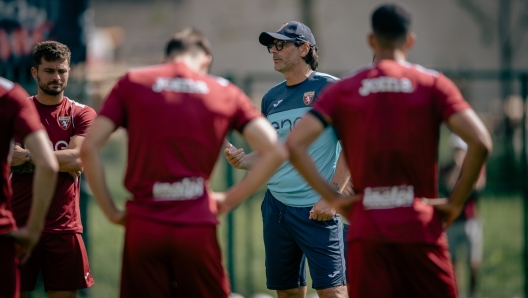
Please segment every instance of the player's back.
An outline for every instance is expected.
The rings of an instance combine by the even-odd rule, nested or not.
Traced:
[[[183,63],[171,63],[132,71],[120,80],[108,98],[101,115],[109,117],[118,125],[125,127],[128,132],[128,165],[125,183],[128,190],[132,192],[136,200],[184,202],[205,196],[204,186],[211,173],[223,143],[227,131],[231,129],[241,130],[247,122],[258,115],[245,95],[237,88],[224,79],[194,72]]]
[[[338,107],[331,116],[334,124],[340,132],[355,186],[363,195],[362,206],[355,206],[355,213],[364,225],[364,231],[356,231],[355,237],[381,239],[408,242],[436,242],[442,231],[440,218],[434,213],[432,207],[423,205],[419,197],[437,197],[437,161],[439,130],[441,123],[453,113],[468,106],[453,83],[440,73],[409,63],[401,63],[391,60],[383,60],[377,64],[363,69],[329,88],[326,98],[339,98],[333,103],[328,99],[328,103]]]

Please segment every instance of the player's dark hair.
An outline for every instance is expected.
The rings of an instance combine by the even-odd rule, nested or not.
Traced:
[[[317,46],[310,46],[310,49],[307,55],[303,57],[303,60],[310,66],[313,71],[317,70],[318,66],[318,57],[317,50],[318,50]],[[296,42],[294,46],[299,47],[303,45],[305,43],[301,42]]]
[[[44,42],[37,43],[33,49],[32,52],[34,64],[34,67],[38,69],[38,66],[42,63],[42,59],[49,62],[58,61],[63,61],[67,60],[69,65],[71,57],[71,53],[68,47],[65,45],[56,41],[42,41]]]
[[[201,32],[193,28],[185,28],[175,33],[167,42],[165,48],[165,52],[166,58],[174,54],[180,54],[186,52],[193,52],[197,50],[203,51],[206,54],[212,56],[211,46],[209,42]]]
[[[377,8],[372,14],[371,23],[374,33],[383,47],[393,47],[405,41],[411,25],[411,14],[404,6],[396,4],[385,4]]]

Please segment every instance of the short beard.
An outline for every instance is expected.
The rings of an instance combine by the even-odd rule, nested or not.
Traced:
[[[48,85],[44,83],[40,80],[39,76],[37,74],[37,81],[39,89],[43,91],[45,93],[52,96],[56,96],[62,93],[66,87],[68,85],[65,83],[63,83],[62,88],[58,90],[48,88]]]

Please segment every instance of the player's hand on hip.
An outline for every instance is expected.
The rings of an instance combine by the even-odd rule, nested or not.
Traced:
[[[125,226],[126,222],[127,214],[126,208],[125,210],[116,210],[113,214],[109,219],[112,223],[119,225]]]
[[[428,205],[431,205],[435,210],[441,214],[444,224],[444,229],[447,229],[455,220],[460,214],[462,210],[463,206],[455,204],[446,198],[422,198],[422,202]]]
[[[217,206],[217,214],[218,216],[226,213],[230,211],[231,209],[231,207],[227,204],[226,200],[226,196],[225,193],[221,192],[211,192],[211,195],[215,201]]]
[[[9,232],[6,236],[12,237],[18,245],[17,250],[17,256],[22,264],[26,263],[30,256],[33,249],[38,242],[39,239],[42,232],[38,232],[30,230],[26,227],[24,227],[17,230]]]
[[[321,199],[313,206],[311,212],[310,210],[310,214],[309,219],[320,221],[326,221],[331,219],[335,216],[336,212],[336,211],[326,200],[322,199]]]
[[[241,165],[244,160],[245,153],[243,148],[238,149],[234,146],[228,142],[224,142],[226,143],[226,147],[224,151],[224,155],[225,155],[227,161],[234,167],[240,169]]]
[[[360,201],[361,197],[360,195],[354,195],[355,192],[353,190],[349,191],[344,190],[346,191],[343,191],[343,196],[336,199],[332,201],[331,206],[335,209],[337,214],[340,214],[346,217],[352,207],[356,202]]]
[[[11,159],[11,166],[19,166],[25,163],[30,161],[30,155],[29,151],[16,144],[15,144],[13,148],[13,151]]]

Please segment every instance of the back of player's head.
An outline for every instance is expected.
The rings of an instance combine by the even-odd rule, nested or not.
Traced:
[[[375,35],[383,47],[393,47],[404,43],[407,35],[410,31],[411,19],[411,14],[404,6],[397,4],[386,4],[378,7],[372,14],[371,23],[373,31]]]
[[[193,28],[184,28],[173,35],[167,42],[165,48],[165,53],[166,57],[178,55],[185,53],[190,53],[194,54],[200,51],[208,55],[212,56],[211,46],[209,42],[201,32]]]
[[[33,49],[32,53],[34,62],[34,67],[37,68],[42,63],[42,59],[50,62],[57,61],[66,61],[70,64],[71,54],[69,48],[65,45],[56,41],[42,41],[44,42],[37,43]]]

